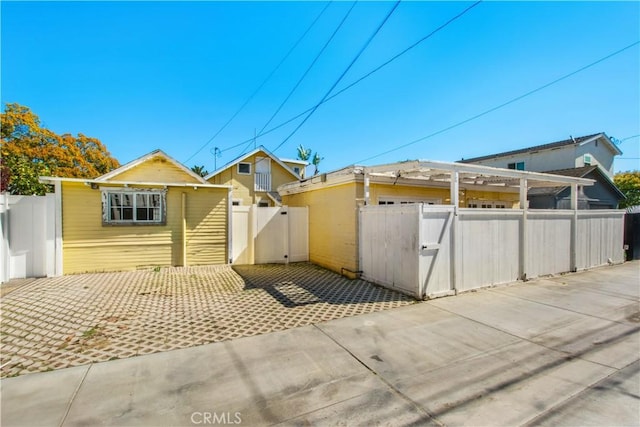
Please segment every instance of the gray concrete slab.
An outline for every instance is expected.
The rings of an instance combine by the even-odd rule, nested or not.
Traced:
[[[0,413],[0,426],[53,426],[57,427],[61,425],[73,398],[90,366],[83,366],[37,374],[31,374],[14,378],[7,378],[0,381],[0,394],[1,398]]]
[[[619,369],[623,368],[638,359],[640,352],[640,325],[636,324],[613,322],[596,318],[587,318],[535,337],[531,341],[583,359]]]
[[[518,338],[492,328],[445,311],[428,304],[421,304],[394,310],[386,316],[362,316],[343,319],[339,322],[328,322],[317,326],[346,348],[371,369],[389,381],[393,381],[444,366],[458,360],[463,360],[517,342]]]
[[[569,286],[565,281],[549,280],[540,280],[535,282],[491,289],[491,292],[495,292],[575,312],[621,322],[640,311],[640,303],[635,299],[620,295],[615,295],[598,292],[597,288],[586,286]]]
[[[85,380],[68,414],[65,425],[186,425],[203,420],[206,414],[236,414],[247,425],[261,425],[277,423],[327,407],[333,404],[368,394],[375,396],[385,391],[384,384],[321,332],[312,326],[261,336],[141,357],[94,365]]]
[[[480,291],[462,294],[454,298],[445,298],[434,300],[428,303],[434,306],[508,333],[524,339],[528,339],[588,317],[586,315],[547,305],[507,295],[489,290]]]
[[[636,362],[615,373],[579,394],[555,407],[533,421],[530,425],[543,426],[636,426],[640,425],[640,413],[638,401],[640,400],[640,362]]]

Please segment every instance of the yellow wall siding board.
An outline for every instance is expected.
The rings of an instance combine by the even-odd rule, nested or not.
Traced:
[[[225,263],[226,257],[227,189],[198,189],[169,187],[166,197],[166,225],[122,226],[102,225],[102,202],[100,190],[93,190],[81,183],[62,182],[63,247],[64,274],[100,271],[118,271],[157,266],[182,265],[182,247],[181,194],[186,191],[190,204],[187,208],[188,238],[190,228],[198,231],[198,236],[193,240],[194,248],[187,246],[188,253],[193,250],[194,264]],[[197,220],[202,220],[203,224],[199,225]]]
[[[283,204],[290,206],[309,206],[309,261],[339,273],[343,267],[354,271],[358,269],[357,226],[357,206],[356,199],[362,195],[361,185],[354,182],[338,186],[314,190],[302,193],[284,196]]]
[[[115,181],[142,182],[155,182],[159,181],[171,183],[202,183],[174,164],[163,157],[156,156],[151,158],[136,166],[110,178],[110,180]]]
[[[385,196],[414,198],[435,199],[440,199],[442,204],[446,204],[449,203],[449,188],[432,188],[413,186],[407,186],[371,183],[370,186],[370,196],[371,204],[378,204],[380,198]]]

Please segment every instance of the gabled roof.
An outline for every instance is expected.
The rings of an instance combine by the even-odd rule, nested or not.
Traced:
[[[622,154],[621,150],[614,144],[604,132],[599,133],[575,138],[572,137],[568,139],[531,147],[483,156],[460,160],[461,163],[472,163],[490,159],[510,156],[561,147],[571,145],[580,145],[588,143],[602,137],[609,145],[611,150],[617,155]]]
[[[130,162],[97,178],[94,180],[98,182],[108,181],[124,172],[133,168],[155,157],[162,157],[195,179],[202,184],[209,184],[206,180],[175,159],[165,153],[161,149],[157,149]]]
[[[205,177],[204,179],[208,180],[217,175],[223,171],[239,163],[246,159],[251,157],[256,154],[262,152],[268,156],[297,179],[300,179],[300,175],[296,174],[291,167],[287,165],[280,159],[273,154],[263,146],[260,146],[248,153],[240,156]],[[304,165],[304,162],[300,163]]]
[[[621,200],[627,197],[618,189],[614,182],[610,179],[608,175],[601,170],[599,166],[595,165],[590,166],[586,166],[575,168],[571,168],[549,171],[544,172],[544,173],[580,178],[584,178],[595,172],[600,176],[601,181],[605,183],[618,195]],[[556,195],[563,191],[568,186],[560,186],[558,187],[533,188],[528,191],[528,195]]]

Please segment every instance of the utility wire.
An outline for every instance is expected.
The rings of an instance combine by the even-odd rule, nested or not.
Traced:
[[[438,131],[386,151],[370,157],[360,160],[355,163],[362,163],[407,147],[438,135],[467,123],[502,108],[533,94],[562,81],[574,75],[594,66],[639,44],[640,40],[629,45],[576,70],[526,93],[516,97],[497,106],[452,125]]]
[[[288,136],[273,150],[273,152],[277,151],[283,145],[294,135],[315,112],[323,102],[325,102],[329,95],[355,63],[388,20],[399,5],[401,0],[397,0],[394,5],[382,21],[357,54],[324,96],[312,109],[308,114]]]
[[[236,117],[257,94],[265,85],[282,65],[285,61],[314,26],[333,1],[331,0],[326,5],[307,28],[276,66],[239,108],[222,126],[215,134],[192,155],[183,163],[186,163],[198,154],[218,136]]]
[[[336,35],[347,19],[350,14],[357,3],[357,0],[353,2],[353,3],[344,16],[329,38],[325,43],[313,60],[302,75],[294,86],[269,119],[261,129],[260,128],[259,134],[261,134],[264,130],[273,120],[300,85],[305,78]]]
[[[479,0],[428,34],[410,46],[361,77],[329,97],[321,103],[323,104],[335,98],[373,74],[397,59],[406,53],[431,37],[461,17],[483,1]],[[278,125],[263,132],[262,131],[256,136],[222,150],[223,152],[237,147],[261,137],[274,131],[292,122],[313,110],[315,107],[311,107],[306,110]]]

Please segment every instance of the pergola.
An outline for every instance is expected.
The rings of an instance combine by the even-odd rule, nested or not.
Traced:
[[[449,184],[451,196],[451,204],[457,208],[459,204],[459,189],[478,187],[493,189],[505,188],[519,191],[520,208],[526,207],[527,193],[529,188],[571,186],[571,209],[577,210],[578,186],[589,186],[594,184],[595,180],[535,172],[496,168],[492,167],[460,163],[417,160],[382,165],[355,167],[354,172],[364,174],[365,196],[365,204],[370,204],[369,195],[369,189],[371,178],[387,180],[396,183],[409,183],[442,186]]]

